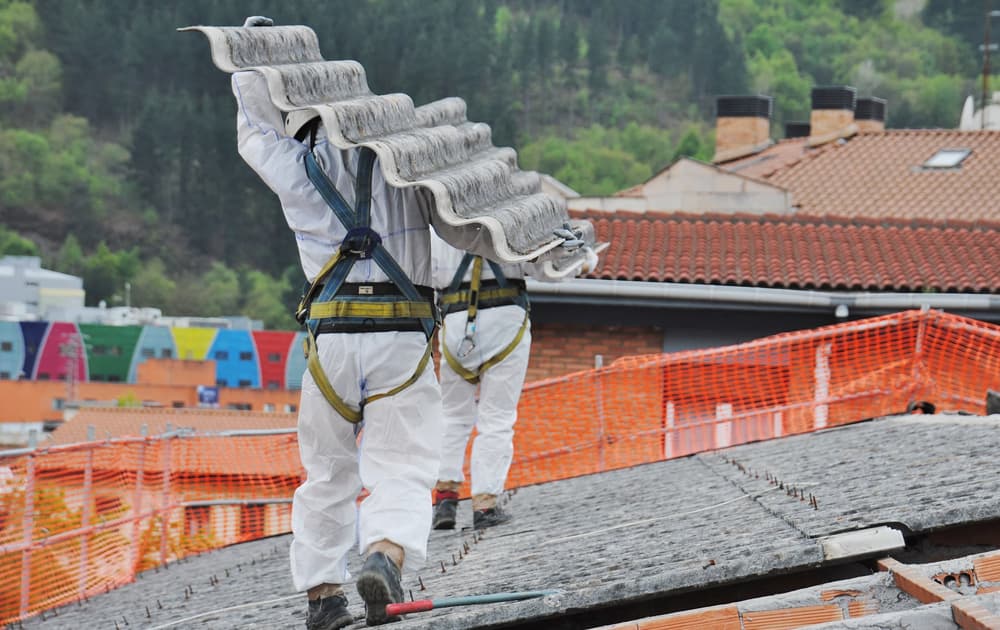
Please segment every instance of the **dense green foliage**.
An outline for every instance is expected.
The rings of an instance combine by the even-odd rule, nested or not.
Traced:
[[[715,95],[759,92],[775,96],[775,132],[784,121],[806,119],[813,85],[846,84],[888,100],[890,127],[955,127],[964,96],[977,93],[983,19],[981,3],[952,0],[262,0],[252,8],[283,23],[307,23],[317,31],[325,57],[361,60],[374,92],[408,92],[418,104],[452,94],[466,98],[471,119],[491,123],[496,143],[518,147],[523,167],[547,172],[584,194],[607,194],[639,183],[681,155],[710,159]],[[292,302],[301,282],[294,243],[275,198],[236,155],[233,104],[227,76],[213,67],[203,36],[175,31],[186,24],[242,24],[246,5],[232,0],[0,0],[0,254],[42,254],[48,267],[83,276],[89,300],[162,307],[167,314],[249,314],[273,326],[290,327]]]

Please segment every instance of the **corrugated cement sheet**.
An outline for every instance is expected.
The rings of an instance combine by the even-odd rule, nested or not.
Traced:
[[[330,142],[343,149],[366,145],[376,151],[386,181],[397,187],[419,186],[430,191],[440,221],[436,226],[440,235],[451,244],[501,262],[519,262],[535,258],[563,242],[552,232],[568,222],[583,233],[583,240],[593,244],[594,234],[590,222],[570,219],[563,199],[542,192],[539,173],[519,170],[515,150],[493,146],[489,125],[467,121],[465,101],[454,96],[416,107],[407,94],[374,95],[369,88],[364,68],[356,61],[324,61],[315,32],[306,26],[240,27],[191,26],[183,29],[203,32],[209,40],[213,62],[224,72],[252,70],[265,75],[273,103],[283,111],[311,108],[322,116]]]

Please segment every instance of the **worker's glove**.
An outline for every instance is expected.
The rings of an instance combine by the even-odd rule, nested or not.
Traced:
[[[591,247],[585,245],[584,250],[585,261],[579,275],[585,275],[594,271],[597,267],[599,263],[599,257],[596,251]]]
[[[273,26],[274,22],[272,19],[264,16],[248,16],[244,22],[243,27],[260,27]]]
[[[565,251],[574,251],[586,243],[582,238],[582,230],[578,229],[574,230],[569,223],[564,223],[562,227],[553,231],[556,236],[564,240],[560,245]]]

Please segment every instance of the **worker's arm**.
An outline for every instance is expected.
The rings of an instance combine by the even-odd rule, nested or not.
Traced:
[[[235,72],[232,76],[232,89],[237,102],[237,136],[239,153],[269,187],[280,197],[292,186],[301,184],[302,160],[307,150],[305,145],[285,135],[282,113],[271,101],[264,75],[254,71]]]

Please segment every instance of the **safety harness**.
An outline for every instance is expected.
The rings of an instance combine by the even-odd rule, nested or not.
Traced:
[[[509,356],[522,340],[529,322],[530,304],[522,281],[508,280],[497,263],[487,260],[496,280],[484,289],[481,277],[484,258],[466,252],[449,287],[439,298],[442,315],[468,310],[465,335],[458,351],[460,357],[466,357],[475,346],[476,319],[479,309],[512,304],[521,306],[526,313],[517,333],[511,342],[499,352],[474,370],[466,369],[451,351],[446,343],[442,343],[442,352],[445,359],[454,372],[471,384],[477,384],[486,371]],[[471,263],[472,267],[470,281],[466,286],[462,281]]]
[[[326,400],[347,421],[355,424],[363,420],[364,405],[399,393],[417,381],[427,366],[431,355],[430,341],[439,320],[433,301],[421,293],[382,244],[381,237],[370,226],[370,217],[372,177],[376,155],[371,148],[361,147],[359,153],[355,192],[355,207],[351,207],[339,193],[318,164],[311,151],[305,154],[306,175],[348,232],[339,249],[322,268],[306,291],[296,311],[296,319],[307,328],[305,349],[309,371]],[[406,330],[416,322],[428,339],[427,347],[413,374],[407,381],[387,391],[363,398],[358,409],[351,407],[335,392],[320,363],[317,351],[316,336],[325,332],[357,332],[373,330]],[[364,259],[372,259],[390,280],[389,290],[375,290],[383,284],[353,286],[354,291],[344,291],[345,281],[356,261]]]

